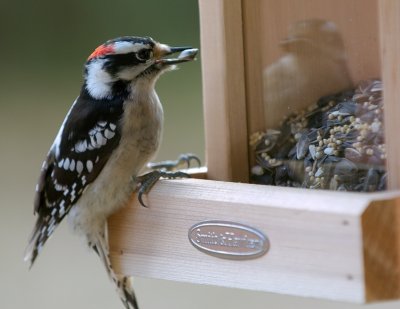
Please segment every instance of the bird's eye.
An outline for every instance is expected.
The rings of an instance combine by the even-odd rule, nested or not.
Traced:
[[[146,61],[150,59],[152,57],[153,53],[151,49],[143,49],[139,51],[136,55],[137,59],[142,61]]]

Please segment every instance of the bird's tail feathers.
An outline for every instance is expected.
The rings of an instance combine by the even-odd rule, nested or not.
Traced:
[[[28,246],[25,248],[24,253],[24,259],[23,257],[24,262],[29,262],[29,269],[31,269],[35,260],[36,260],[38,254],[36,248],[35,250],[34,242],[29,242]]]
[[[39,240],[43,223],[40,217],[39,217],[36,222],[35,226],[29,239],[28,245],[25,249],[24,254],[24,260],[25,262],[29,262],[30,264],[29,268],[33,268],[32,267],[37,257],[41,250],[42,249],[38,245]]]
[[[126,309],[139,309],[134,291],[132,285],[131,278],[127,277],[120,277],[116,275],[111,264],[109,256],[108,244],[104,234],[103,235],[99,235],[92,245],[92,246],[95,251],[99,256],[102,261],[111,280],[116,285],[119,296],[124,305]]]
[[[48,240],[59,223],[52,219],[44,218],[39,216],[37,220],[31,236],[28,244],[25,250],[24,255],[24,261],[30,263],[30,267],[31,269],[36,259],[40,253],[46,241]]]

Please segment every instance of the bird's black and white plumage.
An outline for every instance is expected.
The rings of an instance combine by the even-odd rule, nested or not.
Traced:
[[[106,220],[108,216],[126,204],[135,187],[132,177],[136,177],[144,166],[154,155],[159,147],[163,120],[162,107],[154,88],[158,76],[176,63],[193,60],[196,51],[185,52],[186,48],[173,48],[155,41],[150,38],[130,37],[122,37],[107,42],[96,49],[89,57],[85,65],[84,83],[80,93],[67,115],[43,164],[36,192],[34,207],[37,220],[25,257],[32,266],[47,240],[61,221],[67,216],[75,231],[85,236],[89,244],[101,258],[110,276],[117,286],[122,300],[127,308],[137,308],[136,299],[127,279],[117,278],[113,271],[109,260],[106,227]],[[178,51],[183,51],[178,59],[167,59],[162,57]]]

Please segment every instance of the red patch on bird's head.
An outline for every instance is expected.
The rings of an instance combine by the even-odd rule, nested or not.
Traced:
[[[115,50],[113,44],[108,44],[110,45],[101,45],[94,50],[90,56],[89,56],[87,60],[91,60],[91,59],[95,58],[109,54],[114,53]]]

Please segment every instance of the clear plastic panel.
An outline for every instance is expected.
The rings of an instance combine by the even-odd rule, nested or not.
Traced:
[[[260,18],[259,33],[261,52],[261,66],[264,128],[262,132],[252,132],[251,141],[255,163],[251,170],[252,180],[257,183],[296,187],[368,192],[386,189],[385,161],[386,157],[382,123],[383,119],[382,85],[380,78],[378,25],[377,16],[377,2],[373,0],[283,0],[279,1],[265,0],[259,2]]]

